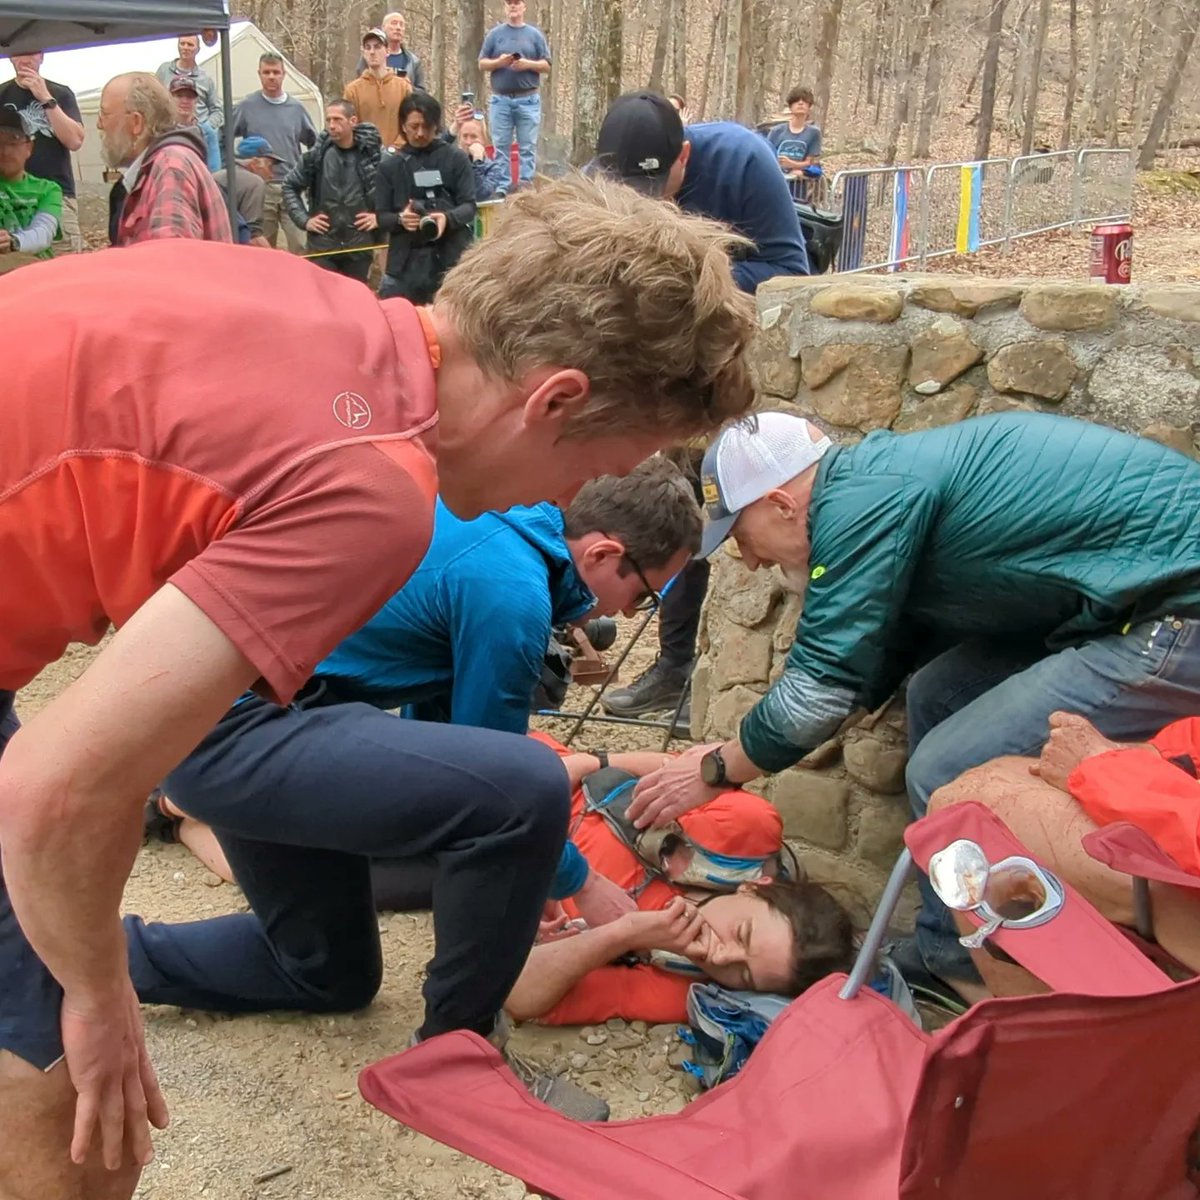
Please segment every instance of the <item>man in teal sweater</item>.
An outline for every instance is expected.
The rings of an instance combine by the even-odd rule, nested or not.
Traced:
[[[674,761],[640,783],[631,811],[642,825],[660,826],[726,788],[790,766],[831,735],[855,709],[881,704],[915,667],[907,692],[910,753],[906,783],[914,813],[922,815],[933,791],[968,769],[1003,755],[1036,755],[1047,738],[1049,713],[1062,709],[1085,715],[1107,738],[1143,741],[1172,720],[1200,712],[1200,464],[1166,447],[1098,425],[1044,414],[1004,414],[914,434],[872,433],[855,447],[837,447],[801,418],[769,412],[725,431],[705,454],[702,477],[708,520],[702,553],[709,554],[732,535],[749,569],[778,565],[805,603],[784,673],[743,719],[737,737]],[[912,969],[969,996],[976,977],[947,912],[927,890],[915,947],[907,947]]]

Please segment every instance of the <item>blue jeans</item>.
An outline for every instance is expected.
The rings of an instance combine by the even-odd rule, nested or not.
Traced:
[[[519,180],[523,186],[532,181],[536,168],[536,151],[541,118],[541,101],[539,91],[520,96],[505,96],[494,94],[489,99],[489,119],[493,141],[497,155],[507,162],[514,133],[519,151]]]
[[[924,815],[933,792],[968,770],[1003,755],[1036,756],[1047,739],[1049,715],[1058,709],[1086,716],[1104,735],[1116,740],[1145,740],[1176,719],[1200,714],[1200,620],[1164,618],[1134,625],[1127,633],[1107,635],[1051,655],[1033,643],[974,641],[958,644],[915,672],[907,694],[910,758],[907,770],[908,795],[915,815]],[[921,876],[922,904],[917,927],[917,944],[927,968],[945,980],[977,980],[968,953],[959,945],[953,919]]]
[[[528,955],[566,836],[570,787],[558,756],[532,739],[488,730],[408,722],[361,703],[324,704],[319,690],[286,709],[255,698],[240,702],[165,783],[166,792],[182,811],[212,826],[253,911],[181,924],[147,924],[137,917],[125,918],[131,977],[141,1001],[228,1012],[269,1010],[347,1011],[368,1005],[381,983],[382,962],[369,856],[434,860],[433,903],[435,950],[423,987],[426,1009],[422,1038],[463,1027],[487,1035]]]

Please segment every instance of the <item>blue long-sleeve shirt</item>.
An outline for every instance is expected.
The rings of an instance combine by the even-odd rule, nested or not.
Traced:
[[[343,641],[318,667],[316,675],[334,681],[339,695],[387,708],[410,705],[424,718],[434,713],[454,724],[473,725],[523,734],[527,732],[531,695],[540,675],[552,626],[581,618],[596,603],[577,571],[565,537],[561,512],[551,504],[487,514],[467,523],[455,517],[438,501],[431,547],[414,575],[363,628]],[[550,892],[555,899],[575,894],[586,880],[589,867],[579,851],[568,841]]]
[[[726,121],[687,126],[684,136],[691,146],[684,182],[676,200],[683,210],[724,222],[755,243],[748,256],[732,263],[734,279],[743,291],[753,294],[762,281],[778,275],[806,275],[810,273],[807,251],[792,197],[772,150],[764,138],[742,126]]]

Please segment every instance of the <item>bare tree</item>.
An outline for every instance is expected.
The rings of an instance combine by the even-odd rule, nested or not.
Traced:
[[[815,92],[815,107],[819,118],[828,134],[832,83],[837,54],[844,0],[828,0],[822,13],[816,51],[818,70]]]
[[[581,0],[579,34],[576,47],[577,71],[575,95],[575,117],[572,142],[572,162],[577,165],[585,164],[594,154],[597,135],[607,108],[619,92],[621,72],[622,24],[621,0]]]
[[[445,96],[448,90],[445,85],[445,0],[433,0],[431,19],[431,32],[429,50],[429,83],[434,95]]]
[[[749,127],[755,123],[756,99],[754,86],[753,63],[756,57],[756,36],[761,0],[740,0],[738,50],[736,69],[734,111],[736,120]]]
[[[913,82],[919,67],[921,52],[921,40],[919,36],[915,36],[911,20],[906,20],[902,5],[897,5],[897,19],[896,42],[899,66],[895,80],[895,94],[886,148],[884,152],[884,162],[890,164],[895,163],[898,157],[901,132],[909,122],[912,102]]]
[[[1022,155],[1030,154],[1034,144],[1037,120],[1037,107],[1040,87],[1041,73],[1050,14],[1050,0],[1040,0],[1037,25],[1034,35],[1031,54],[1031,60],[1025,100],[1021,150]]]
[[[673,90],[683,96],[688,97],[688,33],[687,0],[673,0],[674,14],[672,21],[672,68],[671,77]]]
[[[941,65],[941,31],[938,27],[942,13],[942,0],[929,0],[928,11],[922,26],[928,50],[926,62],[926,70],[919,123],[914,152],[916,158],[929,158],[933,124],[938,109]]]
[[[671,24],[674,13],[674,5],[668,1],[662,4],[647,87],[651,90],[660,92],[664,90],[663,83],[667,59],[667,51]]]
[[[557,134],[558,116],[558,97],[562,67],[558,67],[550,73],[543,85],[543,123],[548,134]],[[563,23],[563,7],[562,0],[551,0],[549,8],[549,20],[545,31],[551,50],[558,63],[565,63],[568,59],[559,56],[561,44],[565,41]]]
[[[473,91],[478,96],[482,94],[482,75],[478,66],[479,53],[484,37],[484,0],[458,0],[458,24],[457,47],[459,86],[462,91]]]
[[[721,83],[717,117],[728,119],[732,117],[736,109],[737,97],[736,93],[742,6],[744,0],[724,0],[724,28],[723,51],[721,62]]]
[[[1060,150],[1070,147],[1072,136],[1072,126],[1077,87],[1077,78],[1079,67],[1078,28],[1078,0],[1069,0],[1068,30],[1069,34],[1069,63],[1066,83],[1060,142]]]
[[[1186,0],[1177,0],[1176,7],[1177,17],[1175,51],[1170,63],[1166,79],[1139,154],[1138,165],[1139,169],[1148,169],[1153,166],[1155,153],[1167,127],[1168,120],[1177,98],[1185,69],[1195,41],[1200,20],[1194,5]]]
[[[974,156],[978,161],[989,157],[994,118],[994,110],[1000,51],[1003,35],[1005,9],[1007,0],[990,0],[986,50],[980,94],[980,107],[976,133]]]
[[[701,77],[701,88],[694,112],[697,119],[703,119],[708,116],[710,97],[714,91],[718,93],[718,107],[720,102],[719,97],[719,84],[714,77],[716,70],[716,47],[725,27],[727,11],[723,3],[718,18],[710,22],[709,42]]]

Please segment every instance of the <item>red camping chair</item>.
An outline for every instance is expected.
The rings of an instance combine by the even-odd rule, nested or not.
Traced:
[[[917,1200],[941,1196],[993,1200],[1180,1200],[1200,1196],[1187,1174],[1188,1143],[1200,1115],[1200,979],[1174,985],[1070,887],[1059,916],[1037,929],[998,931],[994,942],[1059,992],[985,1001],[932,1036],[920,1032],[888,1001],[863,986],[911,867],[958,837],[971,838],[993,861],[1024,850],[990,810],[968,803],[951,807],[910,827],[906,850],[893,873],[851,977],[831,976],[800,997],[777,1019],[739,1075],[677,1114],[604,1124],[575,1124],[529,1097],[488,1042],[468,1032],[445,1035],[366,1069],[359,1080],[365,1099],[405,1124],[525,1180],[532,1189],[566,1200]]]

